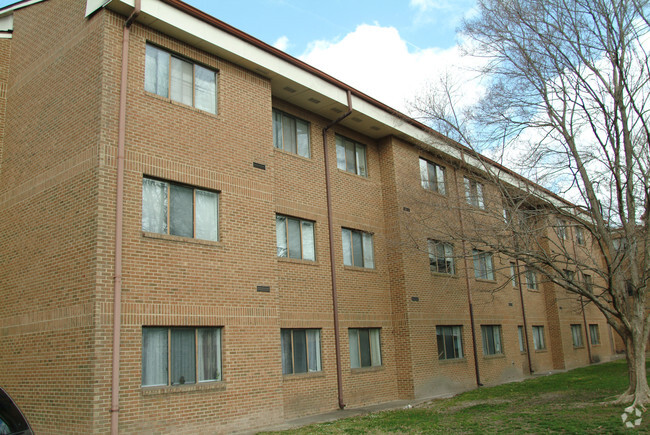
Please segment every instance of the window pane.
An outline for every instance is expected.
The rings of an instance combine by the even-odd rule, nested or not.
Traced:
[[[469,179],[468,178],[464,178],[465,194],[467,203],[470,204],[472,204],[472,199],[471,184]]]
[[[195,104],[196,108],[207,111],[211,113],[216,113],[216,73],[208,69],[198,65],[195,65]]]
[[[169,61],[170,55],[164,51],[157,48],[151,45],[146,45],[145,76],[145,90],[168,98],[169,78]]]
[[[366,153],[366,149],[365,145],[356,144],[356,174],[363,176],[367,176]]]
[[[346,167],[346,171],[353,173],[356,173],[355,150],[355,144],[347,139],[345,142]]]
[[[525,343],[523,331],[523,327],[522,326],[518,326],[518,334],[519,346],[520,352],[524,352],[525,350],[524,343]]]
[[[429,189],[431,188],[429,181],[428,170],[428,165],[426,160],[420,159],[419,158],[420,174],[422,188]]]
[[[196,378],[195,373],[196,369],[195,360],[195,330],[187,328],[173,328],[171,331],[171,350],[170,354],[171,366],[171,384],[187,384],[196,382]]]
[[[359,337],[359,342],[361,363],[361,367],[367,367],[371,366],[371,359],[370,346],[369,333],[368,329],[358,329]]]
[[[198,342],[198,377],[199,382],[204,381],[213,381],[221,379],[220,354],[220,329],[216,328],[197,328]]]
[[[167,234],[167,204],[168,198],[167,183],[155,180],[144,178],[143,182],[142,227],[143,231]]]
[[[295,119],[287,116],[282,116],[283,130],[283,138],[284,150],[290,152],[295,153],[297,152],[296,143],[296,124]]]
[[[286,217],[277,215],[276,218],[276,227],[277,249],[277,257],[287,257],[288,254],[287,249],[287,240],[286,221]]]
[[[445,173],[444,168],[438,166],[436,171],[437,187],[438,192],[444,195],[446,194],[445,181]]]
[[[374,263],[373,242],[372,235],[368,233],[362,233],[363,243],[363,266],[366,268],[374,268]]]
[[[315,261],[315,253],[314,230],[314,223],[307,221],[301,221],[302,229],[302,248],[303,250],[302,257],[304,260],[308,260]]]
[[[283,148],[282,137],[282,113],[273,109],[273,123],[274,145],[275,147],[281,149]]]
[[[445,353],[444,342],[444,335],[441,329],[441,327],[437,327],[437,338],[438,358],[441,359],[446,359]]]
[[[320,330],[315,329],[307,330],[308,352],[308,370],[311,372],[321,371],[320,338]]]
[[[171,99],[187,105],[193,105],[193,65],[190,63],[178,58],[172,57],[171,60]]]
[[[359,355],[359,344],[358,329],[349,329],[350,356],[351,364],[351,368],[361,368],[361,363]]]
[[[346,154],[345,147],[342,137],[336,136],[336,144],[337,164],[337,168],[342,170],[346,170]]]
[[[301,240],[300,229],[300,221],[296,219],[287,218],[288,226],[288,237],[289,257],[291,258],[298,259],[302,258]]]
[[[344,265],[352,265],[352,251],[351,246],[352,242],[351,235],[351,231],[348,229],[342,229],[342,246]]]
[[[296,120],[297,151],[298,155],[309,158],[310,156],[310,138],[309,125],[307,122],[300,120]]]
[[[196,238],[207,240],[218,241],[218,196],[216,193],[199,190],[195,190],[196,202]]]
[[[381,366],[381,356],[380,333],[380,329],[376,328],[370,330],[370,337],[371,359],[371,366]]]
[[[193,237],[193,189],[186,187],[173,184],[170,187],[170,234],[186,237]]]
[[[291,333],[291,329],[282,329],[281,332],[282,363],[283,374],[292,374],[293,372],[292,356]]]
[[[167,385],[168,381],[167,377],[168,369],[167,363],[168,361],[168,341],[167,328],[143,328],[142,333],[142,386],[152,386]]]
[[[483,209],[484,207],[483,192],[483,188],[482,184],[478,183],[476,183],[476,204],[479,208]]]
[[[462,358],[463,356],[462,346],[461,327],[457,326],[451,328],[452,330],[453,337],[454,353],[454,357],[457,358]]]
[[[450,244],[444,244],[445,250],[445,258],[447,263],[446,266],[446,272],[452,274],[456,273],[455,272],[454,266],[453,251],[453,246]]]
[[[293,342],[294,364],[294,373],[307,373],[307,355],[306,338],[306,334],[305,330],[295,329],[297,330],[293,330]]]
[[[363,267],[363,257],[362,238],[362,234],[358,231],[351,231],[352,237],[353,261],[353,265],[359,267]]]

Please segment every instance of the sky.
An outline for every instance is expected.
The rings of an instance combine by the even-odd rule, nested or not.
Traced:
[[[472,12],[475,0],[207,0],[184,0],[189,4],[331,75],[358,90],[404,113],[411,114],[410,103],[427,88],[427,83],[435,81],[437,75],[451,69],[456,77],[463,77],[470,60],[461,58],[456,43],[456,31],[463,18]],[[468,88],[467,99],[475,98],[475,88]],[[0,0],[0,8],[17,1]]]

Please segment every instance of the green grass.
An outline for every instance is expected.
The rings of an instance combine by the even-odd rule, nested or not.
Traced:
[[[621,416],[624,406],[608,404],[627,387],[626,363],[623,359],[614,362],[577,369],[568,372],[491,387],[485,387],[464,393],[449,399],[434,400],[409,409],[382,412],[320,424],[316,424],[285,432],[292,434],[363,434],[391,433],[400,434],[425,433],[456,434],[521,433],[606,434],[632,432],[623,426]],[[635,431],[650,433],[650,410],[644,414],[641,426]]]

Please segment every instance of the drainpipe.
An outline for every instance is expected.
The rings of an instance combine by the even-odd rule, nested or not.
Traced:
[[[327,141],[327,131],[352,113],[352,108],[351,91],[347,90],[348,111],[322,129],[323,141],[326,189],[328,222],[329,232],[329,246],[332,289],[333,316],[334,320],[335,347],[337,374],[337,381],[339,408],[344,410],[345,406],[343,396],[341,359],[340,346],[339,321],[338,311],[337,292],[336,267],[334,251],[334,235],[332,206],[330,174]]]
[[[522,283],[519,262],[516,258],[515,263],[517,278],[518,285],[520,296],[522,313],[524,333],[524,338],[526,351],[530,374],[533,374],[533,370],[530,349],[528,335],[528,331],[527,320],[524,302],[523,288]]]
[[[459,222],[462,238],[462,248],[464,260],[466,284],[469,309],[470,319],[470,323],[472,338],[473,354],[475,365],[475,371],[476,383],[479,387],[483,386],[480,380],[479,366],[476,342],[476,336],[472,297],[469,273],[469,266],[467,256],[466,242],[465,237],[463,219],[461,209],[461,192],[458,192],[457,198]],[[454,178],[457,189],[459,185],[457,171],[454,169]],[[461,149],[461,159],[464,164],[464,154]]]
[[[128,65],[128,56],[130,27],[140,13],[141,7],[141,0],[135,0],[134,9],[124,24],[123,33],[122,59],[118,125],[117,177],[116,188],[116,211],[115,234],[114,289],[113,346],[112,365],[111,414],[111,434],[117,435],[119,427],[119,404],[120,340],[122,271],[123,202],[124,188],[125,131]]]
[[[593,364],[592,351],[590,341],[590,330],[589,332],[586,316],[583,297],[584,296],[580,295],[580,303],[585,331],[585,335],[588,355],[589,364]],[[576,243],[574,239],[572,241],[572,245],[574,253],[574,257],[576,260],[576,266],[577,264],[577,254]],[[583,273],[583,279],[586,289],[586,281]],[[577,269],[573,277],[577,276]]]

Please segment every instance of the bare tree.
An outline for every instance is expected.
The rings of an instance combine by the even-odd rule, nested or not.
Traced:
[[[629,389],[616,400],[641,406],[650,402],[645,366],[650,320],[646,307],[650,262],[647,220],[650,195],[650,41],[649,2],[645,0],[478,0],[478,13],[463,24],[467,54],[485,58],[481,72],[486,88],[485,97],[473,107],[459,108],[456,104],[460,89],[446,76],[434,91],[416,101],[415,106],[439,131],[477,152],[474,157],[482,164],[482,174],[498,187],[504,204],[491,206],[506,213],[486,228],[485,217],[476,225],[482,229],[474,232],[468,224],[460,238],[514,258],[587,303],[594,304],[625,342],[629,374]],[[516,167],[560,196],[556,196],[531,183],[506,182],[502,167],[478,155],[479,150],[498,160],[506,154]],[[578,236],[590,241],[576,248],[564,242],[562,231],[570,226]],[[573,203],[558,199],[569,196]],[[516,163],[511,156],[520,153]]]

